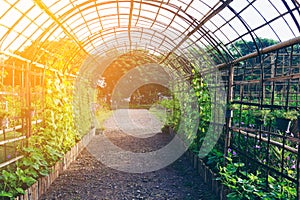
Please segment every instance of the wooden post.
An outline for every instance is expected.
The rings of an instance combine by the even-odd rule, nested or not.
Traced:
[[[23,88],[24,90],[25,86],[23,85],[25,85],[24,80],[24,73],[25,69],[24,71],[24,66],[22,63],[21,76],[21,88]]]
[[[273,53],[272,55],[271,53],[270,57],[271,69],[271,78],[274,78],[275,76],[275,66],[276,58]],[[272,82],[271,86],[271,90],[273,93],[274,85],[275,85],[274,82]]]
[[[1,78],[1,82],[3,85],[4,81],[4,76],[5,74],[4,65],[2,65],[2,69],[1,73],[2,73]]]
[[[31,106],[30,97],[30,65],[28,62],[25,71],[25,88],[26,94],[25,92],[26,104],[25,114],[26,124],[26,138],[28,139],[30,137],[31,133],[31,115],[27,112],[29,112],[29,107]]]
[[[298,148],[297,163],[296,167],[297,169],[297,199],[300,199],[300,168],[299,170],[300,164],[300,147],[299,149],[300,145],[300,142],[298,142]],[[299,139],[300,131],[300,130],[299,130],[298,131],[298,137]],[[298,129],[299,129],[299,122],[300,123],[298,120]]]
[[[226,164],[226,158],[228,155],[228,149],[230,146],[231,140],[231,130],[230,132],[231,124],[231,120],[232,122],[231,116],[232,112],[231,108],[228,108],[227,106],[225,115],[226,119],[226,129],[225,140],[224,157],[224,164]],[[229,104],[233,99],[233,89],[234,71],[234,67],[232,64],[229,69],[228,82],[227,100],[227,104]]]
[[[1,125],[3,132],[3,141],[6,141],[6,132],[5,128],[7,128],[3,125],[3,121],[1,121]],[[4,162],[7,161],[7,149],[6,144],[5,142],[3,146],[4,150]]]

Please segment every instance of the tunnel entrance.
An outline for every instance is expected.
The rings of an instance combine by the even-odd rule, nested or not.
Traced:
[[[143,108],[148,109],[156,103],[164,99],[172,99],[172,96],[171,91],[167,88],[158,84],[148,84],[138,88],[138,89],[134,91],[130,98],[130,108]]]

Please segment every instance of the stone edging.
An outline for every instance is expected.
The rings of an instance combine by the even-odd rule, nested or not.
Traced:
[[[218,180],[216,180],[217,176],[205,163],[192,152],[190,151],[188,151],[186,152],[193,166],[204,180],[204,181],[209,187],[216,196],[217,194],[218,199],[221,200],[226,200],[227,188]]]
[[[25,194],[19,196],[14,199],[17,200],[38,200],[41,195],[45,193],[50,186],[53,181],[65,170],[66,170],[69,165],[76,159],[79,154],[87,145],[91,140],[95,134],[95,128],[94,128],[79,141],[75,146],[71,148],[71,150],[67,152],[61,160],[57,162],[54,166],[50,168],[51,173],[48,175],[44,177],[39,178],[36,183],[35,182],[32,186],[25,190]]]

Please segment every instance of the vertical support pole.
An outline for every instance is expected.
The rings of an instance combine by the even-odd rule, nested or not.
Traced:
[[[291,79],[288,79],[287,85],[286,88],[286,99],[285,103],[286,111],[289,107],[289,99],[290,91]],[[292,44],[291,49],[289,63],[289,68],[288,68],[289,70],[287,75],[290,75],[292,71],[293,61],[293,55],[294,47]]]
[[[41,103],[41,110],[44,110],[45,109],[45,105],[46,97],[45,99],[46,91],[45,93],[46,81],[45,83],[46,75],[46,68],[43,68],[43,71],[41,79],[42,92]],[[42,113],[42,118],[43,128],[45,125],[44,115]]]
[[[1,124],[3,132],[3,141],[6,141],[6,129],[5,131],[6,127],[3,125],[3,121],[1,121]],[[7,148],[6,143],[3,145],[4,149],[4,161],[8,160],[7,159]]]
[[[272,64],[271,69],[271,78],[274,78],[276,75],[277,68],[278,64],[279,56],[279,51],[277,50],[275,57],[274,54],[272,55],[274,60],[274,64]],[[273,107],[275,99],[275,92],[276,86],[275,81],[272,81],[271,90],[272,88],[271,93],[272,91],[271,98],[271,110],[272,112],[274,108]],[[284,60],[284,55],[283,58]]]
[[[230,147],[231,141],[231,134],[230,127],[231,129],[231,124],[232,118],[231,120],[232,113],[232,109],[230,108],[226,108],[226,124],[225,140],[224,157],[224,164],[226,164],[226,158],[228,155],[228,148]],[[234,67],[232,64],[229,69],[228,79],[228,83],[227,100],[227,105],[228,105],[232,102],[233,98],[233,89],[234,71]]]
[[[25,72],[24,74],[25,71],[23,63],[22,66],[21,73],[22,71],[21,76],[21,88],[24,89],[25,88],[24,85],[25,85],[24,80],[24,76]]]
[[[25,87],[26,95],[25,93],[26,103],[25,115],[26,121],[26,138],[28,139],[30,137],[31,133],[31,115],[29,113],[29,109],[31,105],[30,98],[30,65],[28,62],[25,71]],[[28,145],[28,142],[27,143]]]
[[[300,168],[299,170],[300,164],[300,142],[298,139],[298,148],[297,163],[296,167],[297,171],[297,199],[300,199]],[[298,117],[297,120],[298,133],[297,137],[299,140],[300,136],[299,138],[300,132],[300,117]]]
[[[260,57],[263,55],[259,55],[258,59],[259,57],[260,68],[261,72],[260,70],[260,88],[261,86],[260,91],[260,108],[262,107],[265,97],[265,91],[264,76],[265,78],[264,72],[264,68],[263,63],[264,65],[263,61],[264,62],[262,58]]]
[[[5,73],[4,66],[3,64],[2,67],[1,74],[2,72],[1,77],[1,82],[3,85],[4,81],[4,77]]]
[[[15,62],[13,62],[12,69],[12,94],[13,94],[12,96],[13,100],[12,104],[14,105],[12,105],[15,109],[16,107],[16,103],[17,99],[16,101],[15,90]],[[13,143],[14,147],[14,155],[16,158],[17,154],[17,147],[16,142]],[[16,135],[15,128],[14,129],[14,137],[16,137]],[[13,114],[14,118],[16,115],[16,110]],[[13,126],[15,127],[15,119],[13,121]]]
[[[276,59],[274,55],[275,54],[271,54],[270,56],[271,70],[271,78],[274,78],[275,76],[275,67]],[[274,82],[272,82],[271,85],[271,91],[273,91],[274,87]]]
[[[12,91],[14,94],[15,80],[15,62],[13,62],[12,69],[12,90],[14,91]]]
[[[12,89],[13,97],[14,101],[13,102],[15,107],[15,100],[14,96],[15,90],[15,62],[13,62],[12,71]]]

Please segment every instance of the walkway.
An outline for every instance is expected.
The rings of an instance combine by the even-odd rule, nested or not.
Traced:
[[[137,128],[127,129],[132,135],[142,131],[146,134],[132,136],[125,134],[116,126],[112,116],[105,124],[107,130],[102,134],[96,135],[89,145],[60,177],[56,179],[47,192],[41,199],[69,199],[98,200],[102,199],[117,200],[149,199],[150,200],[171,199],[186,200],[203,199],[212,200],[216,199],[209,191],[196,172],[191,166],[186,156],[183,156],[175,162],[168,166],[159,170],[145,173],[130,173],[110,168],[103,164],[96,158],[94,150],[97,146],[100,149],[106,145],[102,143],[104,136],[108,137],[112,143],[125,150],[137,153],[142,153],[154,151],[161,148],[172,140],[172,136],[167,134],[158,133],[154,135],[157,130],[156,126],[160,126],[159,122],[146,110],[116,111],[117,120],[124,119],[128,112],[137,127],[141,127],[139,132]],[[147,124],[151,124],[152,136],[147,138],[151,132],[145,132],[145,128]],[[118,168],[117,164],[111,166]]]

